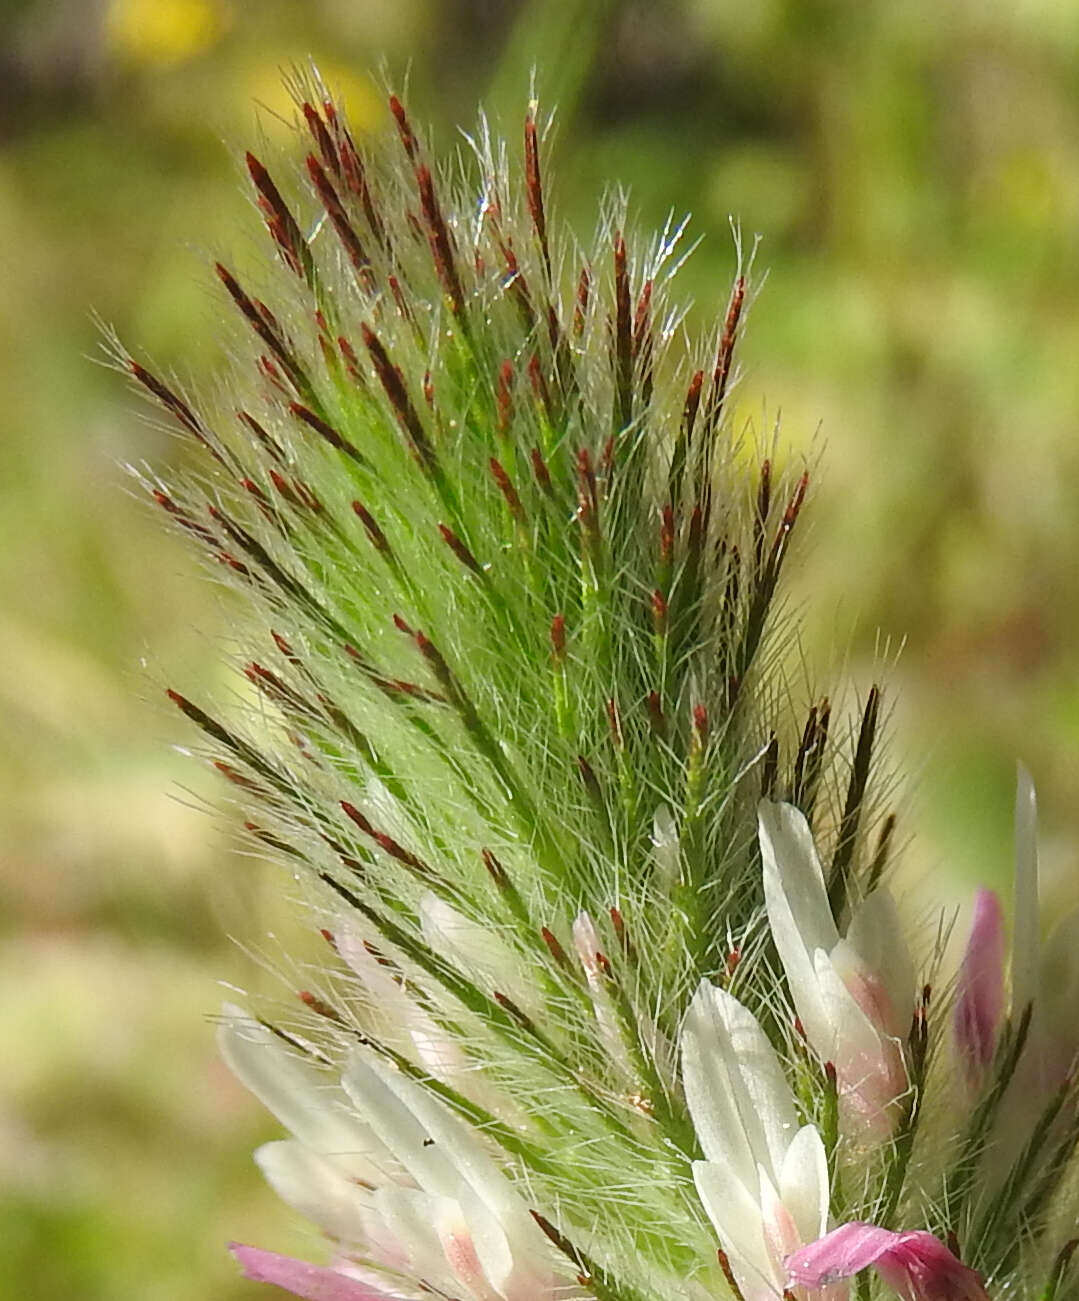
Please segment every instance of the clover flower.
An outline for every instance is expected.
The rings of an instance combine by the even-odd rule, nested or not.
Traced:
[[[458,154],[440,156],[394,96],[382,136],[361,141],[315,77],[296,77],[297,158],[245,160],[274,259],[253,279],[217,264],[231,362],[217,400],[198,400],[113,343],[117,363],[191,443],[195,463],[178,485],[138,470],[152,502],[242,600],[231,701],[216,705],[170,690],[239,808],[246,845],[282,864],[326,943],[324,961],[283,976],[288,1000],[225,1010],[220,1031],[224,1059],[292,1135],[255,1154],[266,1180],[323,1235],[325,1265],[235,1246],[247,1274],[312,1301],[437,1297],[450,1301],[772,1299],[794,1286],[818,1301],[891,1290],[911,1301],[1059,1293],[1066,1284],[1079,1121],[1067,1070],[1009,1153],[1000,1136],[1029,1052],[1031,1013],[1047,1025],[1061,989],[1077,1012],[1074,978],[1051,991],[1032,976],[1029,886],[1023,885],[1009,1016],[1003,1016],[999,917],[984,894],[953,1013],[934,941],[906,933],[886,891],[895,823],[877,777],[882,691],[874,685],[849,729],[829,701],[786,679],[779,647],[796,633],[776,598],[807,495],[808,469],[736,424],[737,347],[752,293],[752,261],[736,240],[734,277],[712,327],[699,332],[677,295],[683,225],[635,235],[622,198],[604,199],[594,235],[581,242],[564,227],[548,187],[545,128],[534,103],[525,114],[520,162],[483,121]],[[1024,815],[1020,879],[1029,883],[1032,818]],[[957,1053],[972,1088],[951,1088]]]

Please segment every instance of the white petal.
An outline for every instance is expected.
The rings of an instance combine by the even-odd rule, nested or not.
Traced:
[[[827,1230],[829,1207],[829,1178],[826,1154],[821,1136],[814,1125],[806,1125],[798,1132],[787,1151],[780,1174],[779,1193],[796,1226],[802,1243],[810,1242],[823,1235]]]
[[[375,1207],[389,1237],[397,1247],[401,1258],[400,1272],[425,1279],[431,1286],[452,1293],[454,1280],[447,1267],[442,1247],[434,1226],[434,1199],[419,1190],[389,1186],[377,1190],[373,1198]]]
[[[811,1044],[823,1060],[832,1060],[838,1069],[870,1069],[880,1062],[883,1031],[878,1029],[862,1009],[835,968],[830,955],[818,949],[814,955],[814,971],[827,1016],[828,1032],[820,1042],[811,1039]]]
[[[840,939],[829,906],[821,867],[805,817],[791,805],[762,801],[759,807],[759,835],[762,858],[765,901],[770,928],[787,977],[794,1005],[809,1040],[823,1039],[828,1035],[827,1019],[814,973],[813,952],[819,948],[830,953]]]
[[[891,1035],[900,1039],[908,1034],[915,1005],[915,978],[914,967],[898,910],[887,888],[880,888],[867,897],[855,911],[845,938],[887,993],[890,1015],[885,1019],[884,1028]]]
[[[456,1196],[471,1223],[473,1201],[502,1227],[514,1256],[526,1255],[539,1260],[547,1259],[546,1240],[528,1212],[526,1204],[500,1169],[474,1131],[464,1124],[436,1099],[384,1062],[372,1057],[369,1061],[369,1068],[409,1111],[432,1143],[422,1149],[423,1159],[432,1159],[436,1153],[454,1172]]]
[[[277,1038],[234,1005],[226,1005],[218,1032],[219,1051],[230,1069],[303,1144],[317,1153],[339,1157],[338,1166],[349,1165],[355,1177],[370,1181],[386,1177],[396,1169],[385,1148],[354,1112],[341,1090],[325,1073],[287,1049]]]
[[[374,1063],[358,1051],[351,1057],[342,1082],[357,1111],[379,1135],[393,1156],[428,1195],[455,1197],[463,1184],[461,1176],[413,1113],[400,1099],[398,1081],[408,1084],[395,1073],[395,1087],[391,1089],[374,1067]]]
[[[693,1176],[700,1200],[716,1231],[720,1244],[727,1253],[734,1273],[746,1301],[774,1301],[782,1291],[783,1279],[766,1245],[760,1205],[757,1198],[737,1179],[732,1179],[730,1171],[720,1164],[698,1161],[693,1163]]]
[[[753,1015],[728,993],[703,981],[694,995],[682,1033],[683,1079],[687,1102],[705,1157],[728,1165],[747,1188],[755,1187],[758,1161],[774,1174],[779,1169],[788,1144],[797,1127],[791,1091],[775,1053]]]
[[[810,949],[832,947],[839,937],[828,900],[825,879],[808,822],[802,812],[792,804],[761,801],[757,812],[762,852],[774,867],[775,874],[779,877],[805,946]]]
[[[263,1145],[255,1153],[255,1160],[267,1181],[281,1199],[332,1237],[347,1243],[362,1243],[366,1237],[365,1226],[370,1204],[370,1195],[335,1169],[331,1163],[295,1141],[280,1141]]]
[[[478,971],[497,989],[518,1000],[527,982],[522,980],[520,968],[511,951],[500,937],[489,928],[476,923],[431,892],[421,899],[419,913],[424,939],[432,949],[450,958],[456,966],[474,980]]]
[[[1040,992],[1038,987],[1039,953],[1037,818],[1036,796],[1031,774],[1021,763],[1018,767],[1015,818],[1015,854],[1014,929],[1012,971],[1012,1010],[1015,1017],[1021,1016],[1027,1005],[1036,1001]]]

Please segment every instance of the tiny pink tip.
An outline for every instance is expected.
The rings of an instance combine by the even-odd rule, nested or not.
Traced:
[[[1005,964],[1005,941],[1003,911],[998,897],[991,889],[978,888],[971,928],[959,973],[953,1025],[957,1046],[970,1083],[977,1088],[991,1066],[1005,1012],[1004,968]]]
[[[271,1284],[307,1301],[399,1301],[391,1295],[330,1268],[323,1267],[255,1247],[234,1243],[228,1248],[242,1268],[246,1277],[255,1282]]]

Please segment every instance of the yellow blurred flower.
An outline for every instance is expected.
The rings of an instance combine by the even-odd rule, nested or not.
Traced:
[[[160,64],[181,61],[197,54],[215,41],[222,27],[220,13],[213,0],[112,0],[107,16],[106,31],[111,46],[119,55],[140,63]]]

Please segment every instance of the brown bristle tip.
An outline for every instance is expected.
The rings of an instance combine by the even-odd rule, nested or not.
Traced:
[[[394,613],[393,618],[394,626],[403,633],[409,636],[415,636],[414,630],[401,615]]]
[[[550,638],[553,650],[558,657],[564,653],[566,644],[565,631],[566,618],[564,614],[559,613],[553,617],[550,628]]]

